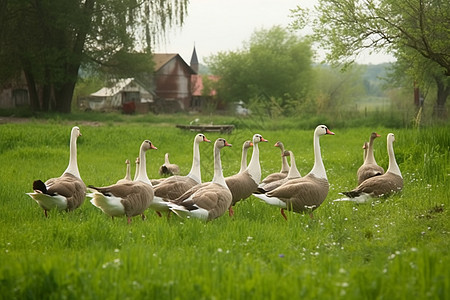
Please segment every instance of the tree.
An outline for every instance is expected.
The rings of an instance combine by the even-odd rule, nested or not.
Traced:
[[[347,66],[352,63],[364,51],[386,51],[398,56],[406,52],[413,53],[410,57],[424,59],[437,66],[439,72],[444,76],[450,76],[450,16],[450,2],[442,0],[320,0],[316,10],[316,14],[312,21],[313,31],[313,37],[327,52],[327,59],[332,63]],[[294,28],[301,28],[309,23],[308,18],[311,13],[307,10],[298,7],[293,10]],[[444,111],[441,106],[446,104],[442,101],[437,103],[438,111]]]
[[[294,34],[279,26],[276,26],[268,30],[263,29],[254,32],[249,41],[245,43],[241,50],[221,52],[208,58],[207,61],[212,73],[220,77],[216,87],[220,98],[230,102],[236,102],[241,100],[248,103],[251,98],[262,97],[268,100],[272,97],[282,99],[295,98],[299,99],[306,96],[310,89],[311,77],[312,52],[309,41],[300,38]]]
[[[53,1],[49,0],[23,1],[3,0],[0,4],[0,64],[7,67],[0,72],[0,81],[7,80],[23,71],[27,81],[31,101],[32,109],[53,110],[66,113],[70,112],[72,97],[80,66],[101,71],[115,72],[123,76],[152,67],[151,56],[151,46],[163,36],[167,28],[175,24],[182,24],[186,11],[188,0],[155,1],[147,0],[65,0]],[[139,54],[137,50],[146,53],[146,55]]]

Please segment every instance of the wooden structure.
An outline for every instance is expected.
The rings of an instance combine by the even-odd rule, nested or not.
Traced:
[[[177,124],[176,127],[179,128],[192,131],[203,132],[215,132],[226,133],[230,134],[234,128],[234,125],[213,125],[205,124],[185,125]]]
[[[183,60],[179,54],[167,54],[155,53],[153,57],[155,64],[154,79],[155,93],[161,104],[157,106],[165,112],[169,113],[188,110],[191,106],[192,97],[191,78],[196,72]]]

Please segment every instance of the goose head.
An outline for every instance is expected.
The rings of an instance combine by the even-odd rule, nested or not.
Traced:
[[[382,136],[376,133],[377,132],[372,132],[371,135],[370,139],[371,138],[373,140],[378,137],[380,137]]]
[[[315,135],[320,136],[328,134],[330,135],[334,135],[334,133],[330,131],[327,127],[328,126],[322,125],[320,125],[316,127],[315,131]]]
[[[218,138],[215,143],[215,147],[219,149],[221,149],[227,146],[230,147],[232,147],[232,144],[230,144],[223,138]]]
[[[211,141],[207,139],[205,135],[200,133],[201,134],[197,134],[195,138],[195,142],[198,143],[205,142],[209,142]]]
[[[247,149],[253,146],[253,144],[250,140],[246,140],[248,141],[245,141],[243,145],[243,149]]]
[[[282,154],[282,156],[286,157],[291,155],[291,151],[285,150]]]
[[[260,142],[267,142],[269,141],[265,139],[261,136],[263,135],[258,134],[254,134],[253,139],[253,144],[256,144]]]
[[[145,151],[149,150],[150,149],[155,149],[156,151],[157,147],[154,146],[151,141],[147,140],[145,140],[142,145],[142,149]]]
[[[389,143],[393,143],[395,141],[395,137],[393,133],[389,133],[387,137],[387,142]]]
[[[80,129],[78,126],[74,126],[71,131],[71,135],[75,137],[75,138],[79,138],[77,137],[82,136]]]

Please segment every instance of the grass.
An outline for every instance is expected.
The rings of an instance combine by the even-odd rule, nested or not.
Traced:
[[[195,219],[182,220],[174,216],[160,218],[148,210],[146,222],[134,217],[132,225],[127,225],[125,219],[110,219],[87,201],[78,209],[69,213],[52,211],[48,219],[44,218],[42,210],[24,193],[31,191],[32,180],[59,176],[67,165],[70,127],[80,122],[55,120],[47,122],[33,119],[30,123],[0,125],[0,206],[0,299],[129,299],[140,298],[163,299],[339,299],[448,299],[450,294],[450,250],[449,193],[449,155],[450,135],[449,126],[414,129],[376,127],[332,128],[336,135],[321,137],[322,154],[330,183],[330,192],[324,204],[315,211],[313,220],[307,215],[288,213],[288,221],[284,220],[278,210],[251,197],[236,206],[233,219],[226,215],[207,224]],[[173,163],[179,164],[184,175],[188,172],[192,161],[192,141],[194,133],[179,130],[168,124],[161,125],[142,120],[137,122],[108,122],[97,124],[79,124],[83,136],[78,139],[78,158],[80,173],[86,184],[103,185],[111,184],[125,175],[125,159],[135,160],[142,139],[149,139],[159,148],[146,154],[149,177],[155,179],[165,152],[169,152]],[[234,147],[222,150],[223,171],[227,177],[239,169],[242,142],[258,132],[270,141],[260,145],[263,176],[280,169],[279,149],[272,146],[278,140],[283,141],[287,149],[294,151],[299,171],[304,175],[312,168],[312,129],[265,129],[263,121],[251,121],[224,136]],[[356,171],[362,162],[362,143],[375,130],[383,136],[375,141],[375,156],[379,165],[387,169],[386,136],[390,131],[396,134],[395,153],[406,184],[402,193],[364,205],[333,202],[341,191],[353,188],[356,182]],[[212,179],[212,145],[203,143],[200,147],[203,181]],[[213,141],[220,136],[216,133],[205,133]]]

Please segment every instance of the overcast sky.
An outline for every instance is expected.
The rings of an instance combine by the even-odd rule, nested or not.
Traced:
[[[269,29],[276,25],[286,26],[292,21],[289,17],[290,10],[298,6],[312,8],[317,1],[313,0],[190,0],[188,7],[188,15],[183,26],[170,31],[166,42],[156,46],[155,53],[178,53],[189,64],[193,48],[195,46],[200,63],[204,63],[204,58],[222,51],[233,51],[242,48],[244,41],[248,41],[254,31],[262,28]],[[357,62],[376,64],[395,60],[391,56],[378,54],[361,58]]]

